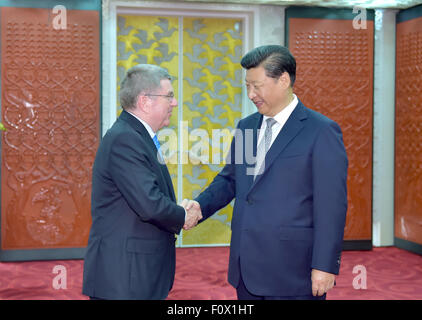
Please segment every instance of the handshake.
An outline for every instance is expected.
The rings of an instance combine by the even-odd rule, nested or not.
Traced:
[[[188,230],[196,226],[199,220],[202,219],[202,214],[201,210],[200,205],[197,201],[193,200],[184,199],[181,204],[182,207],[186,210],[186,214],[185,223],[183,227],[184,230]]]

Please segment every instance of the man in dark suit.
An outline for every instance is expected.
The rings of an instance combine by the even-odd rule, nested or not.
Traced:
[[[239,299],[325,299],[327,291],[332,288],[339,270],[347,205],[347,173],[348,161],[343,142],[341,129],[335,122],[303,105],[292,92],[296,74],[296,61],[287,48],[276,45],[257,47],[242,58],[241,64],[246,70],[246,86],[248,95],[259,111],[239,122],[231,147],[229,160],[206,190],[188,204],[187,208],[201,209],[204,220],[236,198],[231,225],[232,229],[229,264],[228,281],[236,288]],[[252,149],[257,161],[251,167],[247,161],[252,156],[247,153]]]
[[[182,206],[177,205],[169,172],[161,156],[156,133],[161,127],[169,125],[172,109],[177,106],[169,75],[165,69],[151,65],[139,65],[130,69],[121,84],[120,99],[123,110],[120,116],[101,141],[93,167],[92,180],[92,224],[84,264],[83,293],[94,299],[165,299],[172,287],[175,273],[175,234],[179,233],[182,227],[193,227],[201,217],[194,212],[186,212]]]

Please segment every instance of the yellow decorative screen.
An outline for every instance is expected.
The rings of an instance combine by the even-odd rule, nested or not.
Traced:
[[[169,129],[173,131],[177,140],[171,147],[178,147],[177,152],[169,160],[168,165],[179,203],[184,198],[194,198],[208,185],[224,165],[224,159],[231,141],[231,135],[242,115],[242,70],[239,63],[242,55],[242,25],[240,19],[202,18],[190,17],[163,17],[119,15],[117,31],[117,91],[119,84],[127,69],[139,63],[147,63],[159,65],[167,69],[173,78],[173,85],[181,110],[173,113],[170,126],[164,130],[168,136]],[[230,226],[233,206],[230,204],[190,231],[183,231],[179,239],[179,246],[226,245],[230,243]],[[117,113],[121,113],[121,108],[118,104]]]

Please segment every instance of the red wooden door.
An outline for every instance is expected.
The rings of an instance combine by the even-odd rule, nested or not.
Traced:
[[[100,99],[99,12],[86,10],[66,10],[66,29],[56,29],[53,23],[55,16],[51,9],[15,8],[2,7],[1,12],[1,101],[2,121],[7,130],[2,133],[1,206],[1,260],[17,260],[68,257],[66,249],[85,248],[91,221],[90,212],[91,169],[100,137]],[[84,250],[68,251],[71,257],[79,257]]]
[[[396,42],[396,111],[395,134],[395,242],[397,246],[417,252],[422,253],[422,108],[422,5],[399,13],[398,19]]]
[[[373,21],[368,18],[366,22],[366,29],[354,29],[352,10],[344,10],[313,8],[295,8],[287,10],[288,47],[297,60],[297,79],[293,90],[307,107],[322,113],[338,123],[341,127],[349,161],[348,180],[348,208],[344,239],[346,249],[368,249],[372,247],[372,147],[373,115],[373,47],[374,31]]]

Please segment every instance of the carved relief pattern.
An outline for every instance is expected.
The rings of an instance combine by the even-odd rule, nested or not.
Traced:
[[[395,129],[396,133],[395,152],[395,237],[422,244],[422,114],[421,110],[422,102],[422,17],[400,23],[397,27],[397,50],[396,79],[396,118]]]
[[[98,13],[67,11],[67,30],[53,30],[48,9],[30,9],[2,8],[2,120],[7,130],[2,136],[2,249],[81,247],[86,245],[90,223],[91,170],[99,140],[99,86]]]
[[[305,105],[325,115],[338,123],[342,130],[349,161],[348,180],[348,209],[345,233],[345,240],[371,239],[372,185],[372,126],[373,86],[373,22],[368,20],[368,28],[364,30],[353,30],[352,21],[342,20],[290,19],[289,47],[297,60],[297,80],[294,87],[294,91]]]

